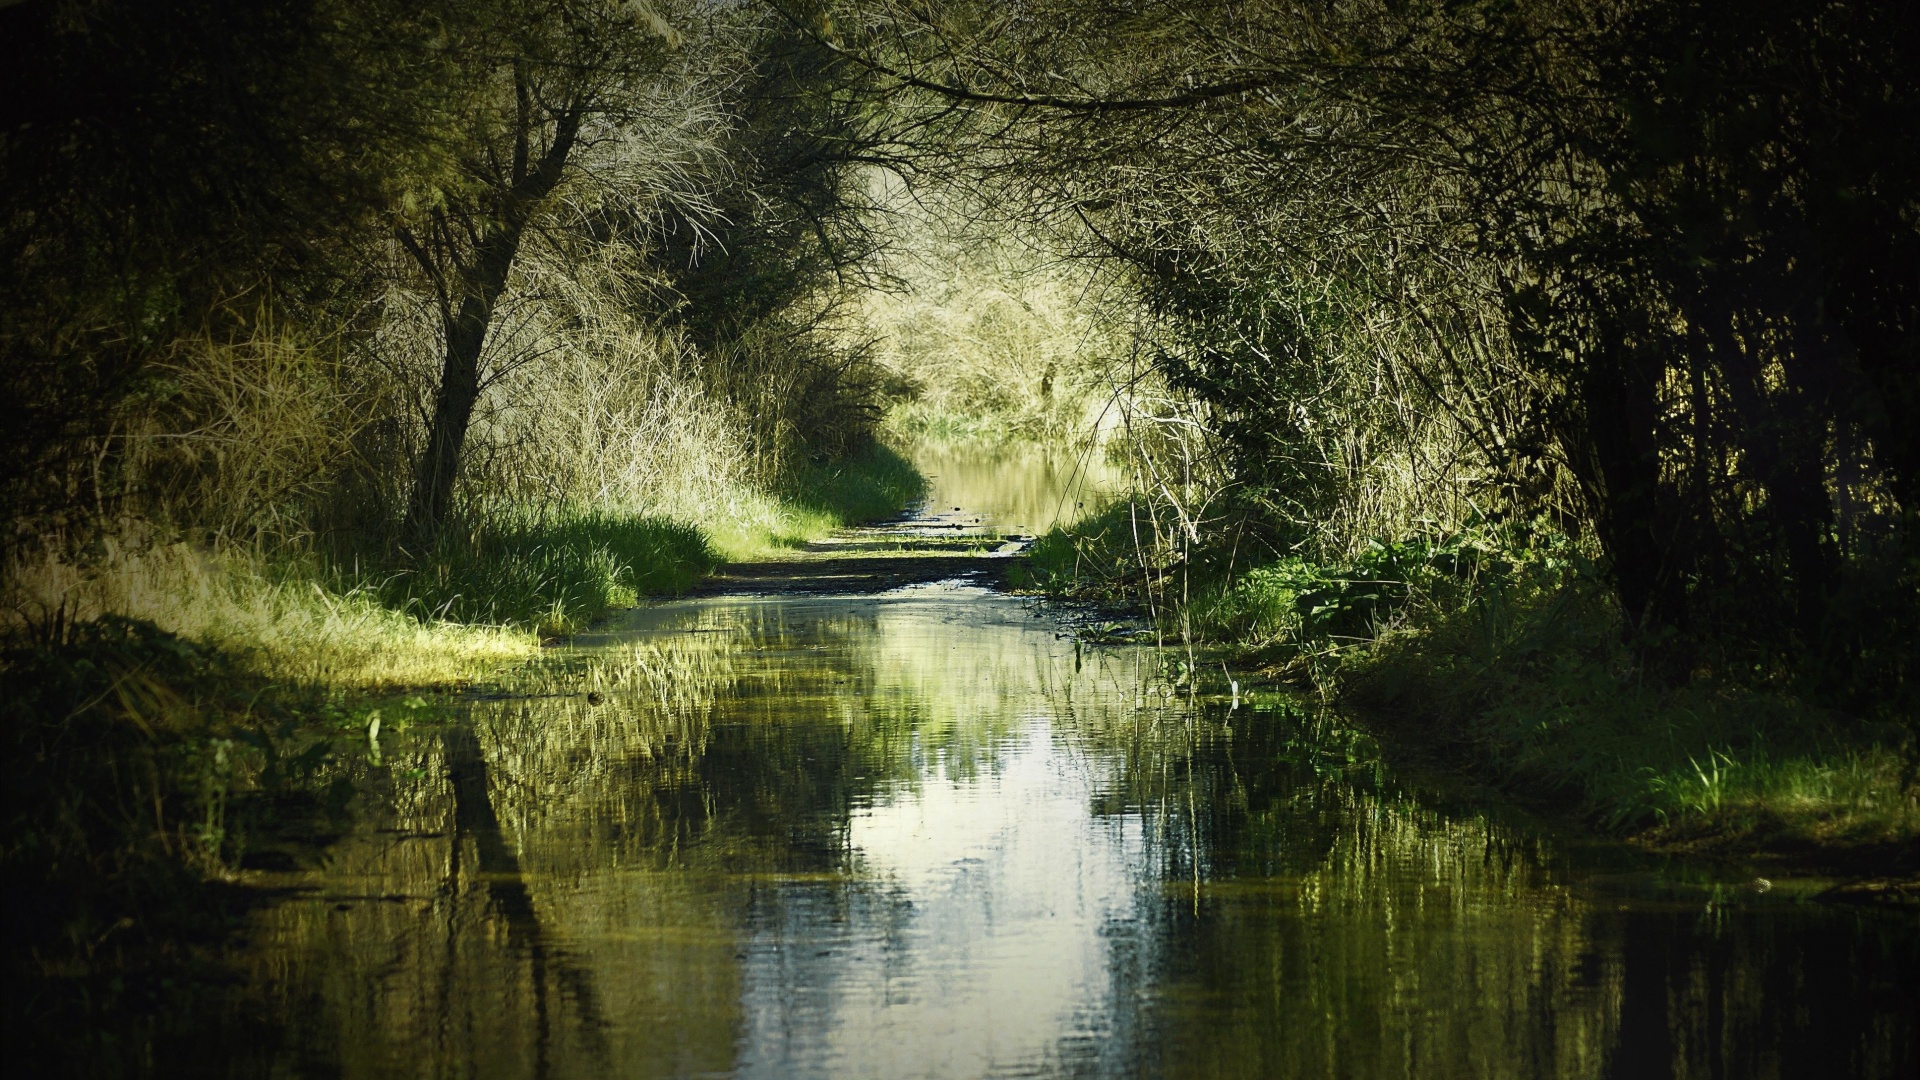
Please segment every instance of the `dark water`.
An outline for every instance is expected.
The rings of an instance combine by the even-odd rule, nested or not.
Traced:
[[[389,730],[360,769],[359,825],[318,873],[286,876],[302,890],[254,916],[240,994],[264,1035],[243,1054],[250,1070],[288,1076],[459,1077],[1816,1077],[1913,1075],[1920,925],[1912,914],[1810,903],[1792,881],[1762,893],[1743,875],[1637,861],[1600,847],[1575,848],[1472,809],[1438,807],[1384,773],[1364,738],[1300,705],[1197,693],[1151,648],[1084,648],[1020,600],[950,584],[861,598],[726,598],[661,604],[553,659],[535,697],[475,703],[467,723]]]

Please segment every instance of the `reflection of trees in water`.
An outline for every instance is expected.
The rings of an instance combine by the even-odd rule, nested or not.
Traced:
[[[262,917],[264,977],[303,1044],[292,1051],[305,1062],[334,1061],[344,1074],[521,1076],[726,1070],[731,1062],[739,992],[732,919],[698,888],[648,871],[673,859],[638,857],[676,849],[711,804],[696,767],[708,750],[711,710],[734,676],[723,655],[668,643],[615,650],[582,663],[555,662],[526,680],[533,697],[479,702],[455,725],[388,736],[385,762],[362,775],[363,826],[334,850],[320,901],[284,903]],[[594,707],[577,691],[592,686],[605,702]]]
[[[1138,887],[1132,913],[1109,926],[1108,1071],[1165,1075],[1758,1075],[1812,1071],[1811,1046],[1840,1073],[1869,1076],[1912,1058],[1911,974],[1869,974],[1914,951],[1911,930],[1854,914],[1704,909],[1698,901],[1630,910],[1576,881],[1541,840],[1478,817],[1440,814],[1389,783],[1366,741],[1318,711],[1170,705],[1150,650],[1077,650],[1010,600],[716,601],[667,610],[647,632],[590,653],[558,657],[528,685],[545,695],[475,703],[465,726],[397,735],[363,778],[366,826],[336,849],[319,899],[287,902],[262,916],[258,971],[296,1032],[298,1058],[363,1073],[670,1074],[730,1070],[759,1010],[828,1023],[844,964],[764,947],[842,925],[904,957],[912,907],[865,871],[849,840],[850,822],[870,806],[915,795],[936,775],[958,782],[993,779],[1046,716],[1053,744],[1097,779],[1091,813],[1122,822]],[[1856,1019],[1877,984],[1882,1020]]]
[[[315,895],[281,902],[258,917],[249,954],[267,1009],[282,1016],[292,1040],[286,1049],[307,1073],[322,1067],[347,1075],[409,1075],[542,1076],[591,1070],[611,1061],[610,1026],[585,960],[552,934],[540,889],[524,872],[512,835],[502,829],[490,790],[490,764],[472,728],[455,726],[391,736],[383,765],[367,767],[359,778],[365,795],[362,827],[332,850],[327,871],[311,884]]]
[[[1170,1076],[1599,1076],[1892,1075],[1913,1056],[1912,974],[1862,986],[1864,971],[1885,970],[1891,957],[1919,960],[1911,929],[1880,918],[1877,930],[1851,911],[1717,909],[1701,892],[1662,901],[1614,895],[1582,883],[1548,842],[1481,817],[1440,814],[1390,783],[1364,738],[1321,711],[1285,704],[1248,713],[1209,708],[1190,720],[1146,728],[1154,737],[1133,746],[1101,812],[1141,815],[1159,891],[1144,891],[1134,949],[1116,953],[1116,980],[1157,986],[1153,1007],[1131,1024],[1149,1073]]]
[[[938,509],[959,505],[982,515],[986,524],[1038,532],[1075,523],[1104,501],[1128,489],[1131,477],[1108,461],[1104,449],[1017,442],[1000,447],[920,445],[910,448],[910,457],[930,482],[928,504]]]
[[[734,870],[844,870],[846,822],[858,808],[914,787],[931,771],[962,781],[992,773],[997,756],[1036,709],[1051,700],[1106,702],[1119,678],[1137,674],[1108,655],[1097,671],[1077,674],[1073,646],[1009,601],[903,601],[713,602],[687,607],[642,640],[598,652],[569,677],[568,687],[596,686],[605,698],[596,706],[578,693],[485,703],[473,715],[488,744],[502,818],[539,860],[618,858],[647,865]]]

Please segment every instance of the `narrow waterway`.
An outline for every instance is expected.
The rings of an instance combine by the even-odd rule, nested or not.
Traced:
[[[865,575],[863,591],[828,573],[745,575],[724,594],[650,605],[552,655],[520,693],[471,702],[456,721],[389,726],[360,768],[355,824],[318,869],[280,874],[284,897],[257,910],[238,960],[254,1043],[173,1051],[270,1075],[368,1077],[1889,1077],[1913,1075],[1920,982],[1920,920],[1910,913],[1809,902],[1810,883],[1759,885],[1739,869],[1653,861],[1604,845],[1568,843],[1482,807],[1443,805],[1389,774],[1366,739],[1330,716],[1286,699],[1240,700],[1216,678],[1193,686],[1174,659],[1145,646],[1093,647],[1045,607],[991,589],[1007,534],[1048,524],[1020,519],[1078,499],[1055,477],[1010,474],[1003,504],[936,475],[936,512],[822,547],[809,563],[899,558],[906,573]]]

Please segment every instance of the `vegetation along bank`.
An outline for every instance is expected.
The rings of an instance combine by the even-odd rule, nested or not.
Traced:
[[[1651,845],[1809,853],[1884,879],[1915,875],[1920,804],[1920,26],[1909,4],[1543,0],[1495,4],[1050,1],[1043,6],[850,0],[742,4],[339,0],[29,1],[0,8],[0,603],[5,760],[4,874],[42,886],[10,893],[8,957],[38,990],[10,1023],[145,990],[129,973],[182,944],[250,859],[293,858],[344,806],[328,756],[534,658],[540,645],[646,596],[683,592],[723,561],[759,558],[913,502],[923,481],[892,445],[1042,443],[1125,494],[1033,547],[1033,587],[1139,607],[1168,640],[1324,693],[1399,747]]]

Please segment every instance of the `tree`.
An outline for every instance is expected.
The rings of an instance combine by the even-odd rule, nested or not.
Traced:
[[[155,368],[184,335],[243,333],[246,315],[264,306],[295,305],[316,315],[364,274],[361,243],[383,229],[384,207],[399,190],[433,177],[447,79],[431,13],[381,0],[169,0],[156,3],[32,1],[0,8],[0,391],[10,417],[0,434],[0,519],[73,520],[77,504],[92,512],[111,499],[111,457],[100,448],[122,403],[148,386]]]
[[[654,92],[671,67],[677,35],[650,6],[616,0],[547,0],[531,5],[482,6],[458,23],[453,48],[463,70],[469,109],[458,181],[428,195],[426,208],[403,217],[396,236],[430,283],[443,338],[443,361],[407,511],[404,532],[416,540],[431,540],[448,520],[467,432],[485,383],[485,352],[497,309],[530,231],[552,225],[556,201],[569,184],[620,184],[634,179],[620,158],[662,128],[659,110],[675,106]]]
[[[955,175],[994,185],[1029,211],[1080,224],[1132,276],[1167,327],[1162,365],[1214,407],[1246,481],[1304,524],[1382,501],[1367,458],[1437,464],[1429,476],[1467,479],[1483,510],[1528,516],[1549,511],[1605,554],[1630,638],[1678,643],[1669,671],[1687,671],[1687,637],[1825,654],[1837,672],[1876,647],[1857,602],[1836,625],[1835,598],[1873,592],[1913,619],[1914,490],[1915,328],[1920,325],[1920,199],[1912,112],[1920,106],[1920,35],[1911,6],[1779,0],[1733,8],[1689,0],[1553,0],[1451,4],[1044,0],[1010,6],[848,0],[834,21],[876,27],[870,63],[923,108],[966,108],[979,119]]]

